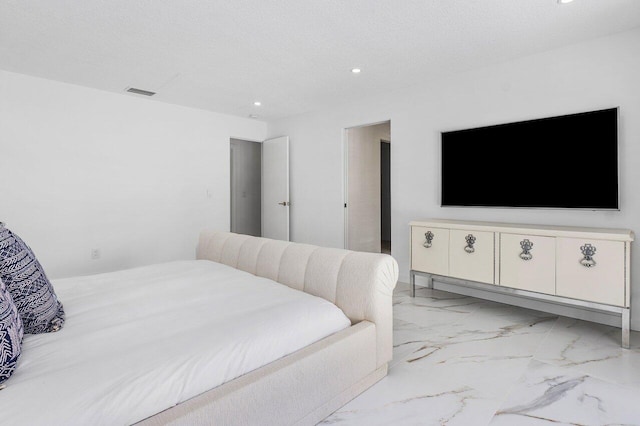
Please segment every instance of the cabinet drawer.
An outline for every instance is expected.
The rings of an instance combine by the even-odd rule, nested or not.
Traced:
[[[550,237],[500,233],[500,285],[520,289],[549,294],[555,294],[555,261],[556,243],[554,237]]]
[[[625,306],[625,249],[624,242],[599,240],[590,240],[574,238],[557,238],[557,268],[556,295],[619,306]],[[595,252],[591,254],[589,250],[595,248]]]
[[[449,237],[449,275],[453,277],[465,279],[480,282],[494,284],[494,251],[495,245],[493,232],[484,232],[459,230],[451,229]],[[468,236],[471,239],[467,241]]]
[[[448,251],[449,237],[449,229],[420,227],[412,226],[411,243],[411,269],[424,272],[440,275],[447,275],[449,271]],[[430,247],[427,242],[426,233],[430,238]]]

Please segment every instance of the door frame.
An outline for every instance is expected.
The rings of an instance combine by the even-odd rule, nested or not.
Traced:
[[[391,145],[392,135],[391,119],[387,119],[365,124],[351,126],[342,128],[343,168],[343,220],[344,224],[343,229],[344,238],[343,239],[344,249],[348,249],[349,245],[349,219],[348,221],[349,213],[349,192],[348,188],[349,178],[349,154],[348,156],[349,149],[348,130],[353,129],[378,125],[389,122],[390,131],[390,138],[389,136],[390,149],[392,149]]]

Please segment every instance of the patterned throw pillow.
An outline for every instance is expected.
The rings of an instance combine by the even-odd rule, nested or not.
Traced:
[[[64,325],[65,315],[62,304],[58,300],[53,287],[33,252],[18,236],[13,233],[0,222],[0,275],[12,297],[22,321],[25,333],[34,334],[57,331]]]
[[[21,353],[21,347],[23,335],[23,325],[16,307],[10,294],[0,279],[0,388],[3,387],[2,383],[9,379],[15,369],[19,357]]]

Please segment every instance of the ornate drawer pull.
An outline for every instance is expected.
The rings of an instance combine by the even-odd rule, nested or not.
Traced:
[[[429,231],[425,233],[425,240],[426,240],[423,244],[423,245],[425,248],[429,248],[432,246],[432,242],[434,237],[434,234],[430,231]]]
[[[596,261],[593,259],[593,255],[594,255],[596,251],[596,247],[590,244],[586,244],[582,246],[581,245],[580,249],[584,257],[580,260],[580,264],[586,267],[593,267],[596,265]]]
[[[465,238],[466,242],[467,242],[467,246],[464,247],[464,250],[468,253],[473,253],[475,250],[473,246],[476,240],[476,236],[475,238],[472,234],[468,234]]]
[[[532,256],[531,252],[530,252],[533,246],[533,243],[527,239],[525,239],[520,242],[521,249],[522,247],[522,251],[519,255],[519,257],[523,260],[528,261],[526,260],[531,260],[533,256]]]

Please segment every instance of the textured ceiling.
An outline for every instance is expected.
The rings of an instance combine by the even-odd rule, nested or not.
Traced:
[[[482,66],[633,28],[640,26],[640,0],[578,0],[561,6],[554,0],[197,0],[0,0],[0,69],[121,93],[125,96],[140,96],[123,93],[127,86],[158,92],[152,99],[241,116],[258,113],[261,119],[272,119],[327,107],[377,93],[414,85],[442,75]],[[357,66],[364,71],[359,75],[351,74],[350,69]],[[253,107],[253,100],[261,100],[262,107]]]

